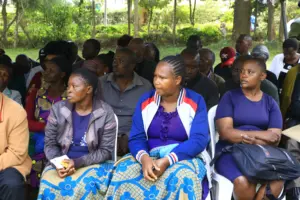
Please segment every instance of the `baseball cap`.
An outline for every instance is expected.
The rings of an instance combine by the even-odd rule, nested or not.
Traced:
[[[236,53],[235,49],[231,47],[224,47],[220,52],[221,63],[221,67],[228,66],[232,65],[235,59]]]

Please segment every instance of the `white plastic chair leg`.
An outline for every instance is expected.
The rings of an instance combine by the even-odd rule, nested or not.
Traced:
[[[222,176],[216,173],[213,173],[213,179],[217,184],[215,186],[215,190],[216,200],[231,200],[233,191],[233,185],[229,180]]]

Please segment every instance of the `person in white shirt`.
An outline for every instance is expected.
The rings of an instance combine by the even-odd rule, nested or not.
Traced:
[[[278,79],[278,87],[279,91],[281,91],[287,72],[293,67],[299,64],[300,62],[300,54],[297,52],[299,47],[299,43],[296,39],[292,38],[291,38],[284,40],[283,47],[283,53],[281,54],[276,55],[273,59],[269,70],[275,74]]]
[[[41,65],[40,65],[38,66],[37,66],[33,68],[30,70],[26,80],[26,88],[29,89],[29,86],[32,80],[35,75],[36,74],[40,72],[43,72],[44,71]],[[46,56],[46,54],[44,50],[44,48],[43,48],[39,50],[39,57],[40,63],[44,63],[43,62]]]

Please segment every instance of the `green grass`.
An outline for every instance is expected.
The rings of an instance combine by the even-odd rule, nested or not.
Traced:
[[[25,54],[31,58],[35,60],[39,57],[38,56],[39,49],[14,48],[16,49],[5,49],[7,55],[9,55],[12,59],[14,61],[17,55],[21,54]],[[163,46],[159,46],[161,59],[166,56],[180,54],[181,52],[185,47],[183,46],[178,46],[174,47],[173,45],[165,45]],[[270,57],[267,63],[267,66],[270,66],[272,60],[275,55],[282,52],[281,47],[281,43],[277,42],[266,42],[265,44],[269,49],[270,53]],[[216,60],[215,65],[216,65],[221,62],[220,61],[219,53],[222,48],[226,46],[233,46],[233,44],[229,43],[226,41],[220,41],[220,42],[208,46],[207,48],[210,48],[216,55]],[[105,53],[109,50],[115,51],[113,50],[115,49],[104,49],[100,52]],[[253,46],[257,45],[259,43],[254,43]],[[81,56],[81,52],[79,52],[80,57]]]

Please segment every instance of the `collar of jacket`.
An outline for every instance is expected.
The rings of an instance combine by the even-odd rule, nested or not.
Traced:
[[[192,99],[187,97],[186,94],[187,90],[184,88],[182,88],[179,95],[177,102],[177,108],[178,114],[185,129],[188,136],[189,137],[190,130],[191,126],[191,123],[195,115],[198,108],[198,106],[196,102]],[[147,132],[150,125],[159,107],[161,100],[161,96],[158,95],[156,91],[155,92],[152,97],[149,98],[144,101],[141,106],[142,119],[144,123],[144,130],[147,136]]]
[[[102,100],[101,100],[94,98],[93,101],[92,111],[90,120],[89,125],[95,121],[97,119],[104,115],[107,112],[103,109],[102,104]],[[74,104],[72,104],[67,101],[65,102],[65,106],[61,108],[60,112],[63,117],[68,121],[68,123],[72,124],[72,113],[74,106]]]

